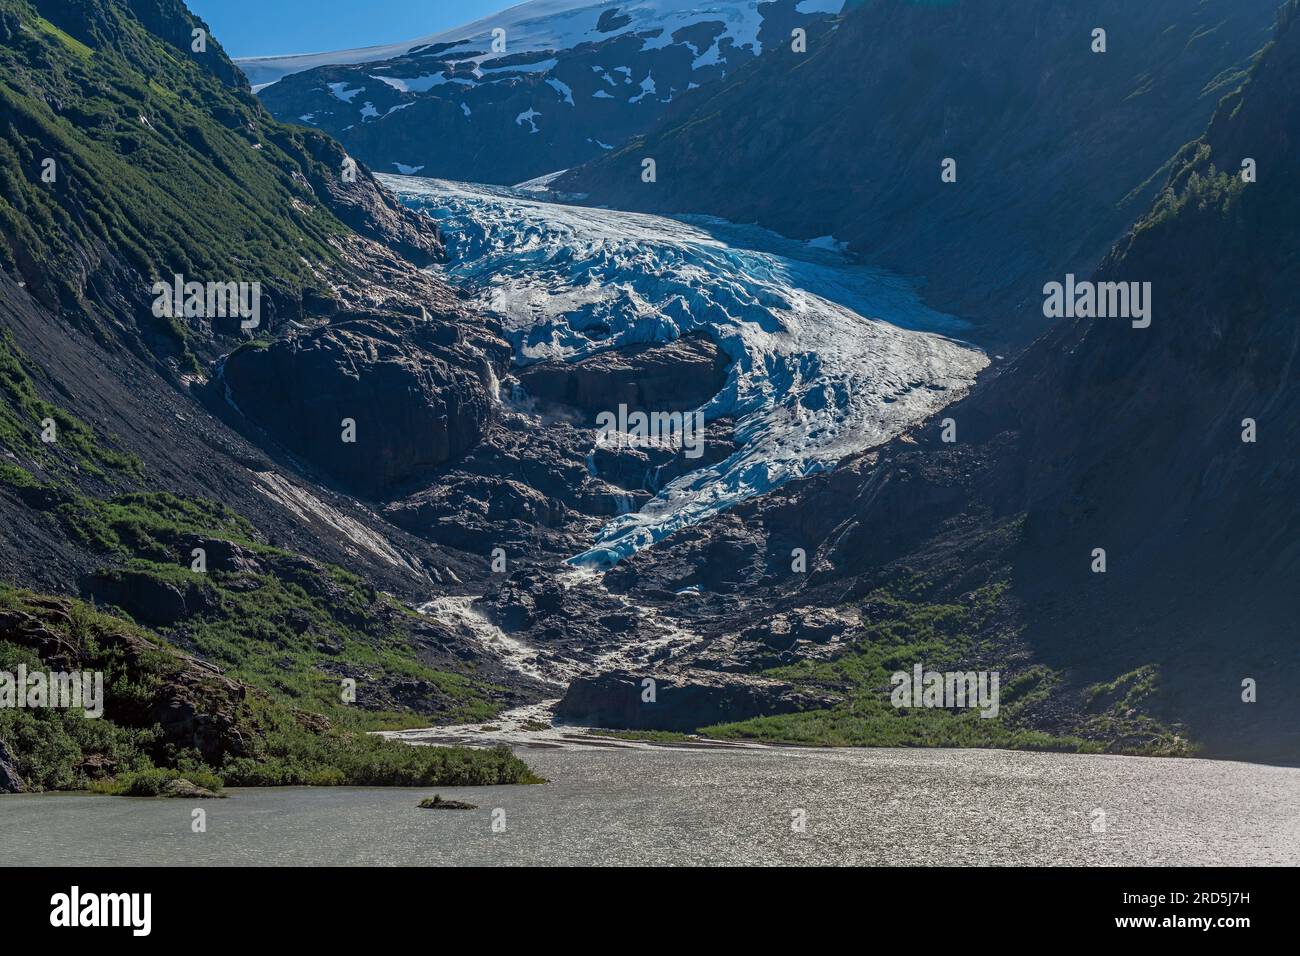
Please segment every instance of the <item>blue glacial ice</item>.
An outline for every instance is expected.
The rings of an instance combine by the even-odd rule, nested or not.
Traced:
[[[702,216],[664,217],[545,202],[509,189],[403,176],[380,176],[404,201],[438,219],[448,246],[449,265],[437,267],[470,293],[475,306],[499,315],[519,366],[546,359],[576,360],[601,349],[676,338],[690,332],[708,334],[734,362],[725,386],[702,410],[707,421],[732,415],[737,452],[720,463],[687,473],[664,487],[638,511],[621,515],[604,526],[588,550],[569,559],[574,565],[609,566],[658,540],[790,481],[831,468],[846,457],[881,444],[965,394],[988,358],[959,337],[966,323],[925,307],[907,279],[850,262],[832,241],[791,241],[766,230]]]

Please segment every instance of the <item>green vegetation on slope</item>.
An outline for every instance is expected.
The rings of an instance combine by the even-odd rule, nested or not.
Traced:
[[[4,606],[35,617],[79,646],[84,668],[104,671],[110,715],[98,721],[60,710],[0,709],[0,734],[29,789],[66,789],[90,786],[111,793],[153,793],[180,776],[211,790],[226,784],[351,784],[402,785],[527,782],[527,769],[508,755],[409,747],[366,735],[366,730],[426,725],[435,714],[440,721],[483,721],[497,712],[495,685],[421,662],[410,639],[419,618],[351,573],[268,545],[249,522],[222,504],[163,492],[127,492],[98,499],[79,490],[89,475],[112,484],[134,484],[142,469],[133,457],[108,449],[89,427],[63,409],[39,398],[24,361],[7,335],[0,335],[0,453],[0,489],[18,498],[29,511],[106,561],[88,586],[130,615],[150,618],[154,631],[76,601],[33,595],[0,583],[0,670],[43,669],[50,663],[12,640],[14,621],[3,620]],[[194,654],[256,690],[238,708],[237,730],[253,751],[206,756],[169,744],[148,702],[178,674],[174,648]],[[101,643],[104,634],[136,637],[150,645],[127,660]],[[58,422],[60,440],[46,445],[39,440],[40,419]],[[356,680],[356,700],[345,704],[339,692],[344,678]],[[207,572],[190,570],[196,546],[209,555]]]
[[[96,574],[89,588],[105,602],[149,623],[172,644],[219,665],[227,674],[344,724],[367,729],[386,729],[427,724],[430,714],[451,722],[485,721],[500,709],[491,696],[501,688],[475,678],[431,667],[417,659],[408,629],[418,620],[390,596],[374,590],[352,573],[261,543],[252,525],[220,504],[160,492],[119,495],[100,501],[72,490],[34,483],[10,487],[52,512],[72,538],[113,560]],[[342,679],[356,680],[356,704],[344,704],[339,697]],[[191,571],[195,547],[207,551],[208,570]],[[0,484],[10,483],[0,471]]]
[[[89,719],[76,710],[0,708],[0,737],[16,760],[16,768],[30,790],[93,788],[106,792],[155,794],[168,780],[183,777],[211,790],[231,785],[371,785],[380,786],[475,785],[537,782],[525,764],[505,750],[413,747],[332,725],[328,719],[300,710],[255,689],[243,688],[166,646],[154,634],[76,600],[37,595],[0,585],[0,670],[56,669],[100,671],[104,674],[105,710],[103,718]],[[57,660],[44,660],[32,649],[54,636],[58,642]],[[177,698],[198,717],[178,722],[172,718]]]
[[[340,723],[372,729],[427,725],[431,712],[447,722],[475,722],[493,717],[499,709],[487,694],[498,689],[477,679],[429,667],[416,659],[403,626],[407,621],[397,604],[341,569],[322,567],[297,557],[265,548],[257,549],[263,573],[211,571],[201,576],[184,567],[136,559],[104,573],[104,580],[128,585],[135,579],[180,591],[196,610],[173,625],[158,628],[170,641],[220,666],[230,676],[268,690],[298,706],[326,714]],[[357,704],[345,706],[340,699],[340,682],[347,677],[357,681]]]
[[[705,736],[729,739],[749,739],[823,746],[891,746],[970,747],[1182,755],[1190,752],[1188,742],[1137,709],[1154,688],[1155,674],[1151,669],[1118,678],[1110,685],[1087,689],[1084,696],[1094,713],[1081,706],[1065,719],[1045,720],[1045,709],[1062,707],[1064,677],[1046,666],[1031,663],[1014,646],[1014,633],[1005,633],[1005,583],[994,583],[951,602],[928,602],[915,593],[903,598],[879,589],[863,601],[865,632],[845,654],[829,661],[804,661],[765,673],[804,688],[843,695],[843,703],[828,709],[764,717],[700,729]],[[911,671],[918,661],[928,671],[999,671],[999,711],[995,718],[982,717],[978,708],[951,710],[920,706],[897,708],[891,703],[891,674]],[[1062,725],[1055,733],[1033,728],[1044,724]]]
[[[104,260],[117,260],[150,280],[179,274],[201,281],[257,281],[290,293],[320,285],[313,266],[337,258],[329,240],[349,232],[317,199],[309,183],[327,174],[320,157],[343,154],[320,134],[275,123],[248,91],[213,37],[203,53],[189,50],[189,28],[171,44],[154,35],[124,4],[103,0],[0,0],[0,167],[0,267],[18,271],[39,299],[68,309],[80,305],[84,278]],[[163,2],[166,28],[200,24],[177,2]],[[159,331],[185,339],[184,324],[161,318]]]
[[[34,386],[22,355],[8,330],[0,328],[0,447],[22,455],[31,463],[45,470],[66,475],[73,469],[103,479],[113,476],[139,478],[142,474],[141,463],[132,455],[111,449],[83,422],[63,409],[40,398]],[[47,422],[52,422],[56,442],[43,442],[41,436]],[[13,465],[0,462],[0,467],[14,469]],[[13,480],[23,480],[16,474]]]
[[[102,561],[95,573],[66,584],[116,609],[109,614],[73,601],[5,589],[0,659],[27,664],[75,646],[79,664],[111,669],[110,716],[99,722],[52,711],[6,710],[0,717],[0,737],[29,786],[44,789],[87,785],[118,792],[153,792],[181,774],[202,786],[225,783],[493,783],[528,779],[526,767],[508,755],[405,747],[361,734],[364,729],[428,723],[430,718],[482,720],[495,712],[493,684],[427,664],[414,644],[419,618],[347,572],[268,546],[253,525],[220,504],[147,489],[143,465],[107,437],[51,402],[61,385],[40,375],[5,331],[0,333],[0,493],[10,514]],[[365,219],[378,193],[334,195],[343,151],[320,132],[279,125],[266,113],[210,33],[196,50],[190,34],[204,26],[177,0],[0,0],[0,265],[44,308],[77,322],[100,341],[179,360],[193,370],[205,348],[184,320],[152,317],[153,279],[261,282],[274,314],[293,313],[305,290],[326,293],[342,241],[354,235],[330,208],[343,208],[386,237],[393,224]],[[176,740],[208,732],[170,726],[159,693],[188,693],[195,685],[210,689],[193,702],[192,722],[217,728],[199,751]],[[212,560],[205,572],[190,569],[194,547],[206,548]],[[125,661],[102,659],[104,642],[130,651]],[[356,704],[341,701],[340,684],[355,679]],[[67,637],[67,646],[42,644],[41,633]],[[425,237],[418,226],[408,238],[420,252]],[[41,440],[47,419],[58,441]]]
[[[83,493],[76,484],[89,473],[114,483],[138,480],[142,467],[134,457],[108,449],[81,420],[38,396],[23,357],[7,332],[0,331],[0,449],[15,454],[15,462],[0,457],[0,488],[8,488],[33,511],[51,517],[64,534],[109,562],[96,576],[94,589],[131,614],[156,611],[160,601],[175,608],[174,618],[147,620],[174,644],[216,663],[233,676],[348,725],[370,729],[423,725],[433,713],[447,721],[483,721],[498,711],[490,696],[500,688],[476,679],[420,663],[409,641],[410,615],[396,602],[341,568],[326,566],[269,545],[246,519],[219,503],[162,492],[134,492],[99,498]],[[191,570],[194,547],[228,551],[239,567],[219,567],[216,552],[206,574]],[[340,681],[347,677],[357,680],[356,707],[340,702]],[[47,445],[39,439],[42,418],[58,423],[58,441]],[[49,476],[45,481],[23,465]]]

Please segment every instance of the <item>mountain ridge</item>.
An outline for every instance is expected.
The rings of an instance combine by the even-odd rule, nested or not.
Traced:
[[[1232,87],[1269,35],[1276,7],[1273,2],[1153,3],[1137,9],[1117,1],[1091,6],[1053,2],[1035,5],[1029,15],[1007,19],[996,0],[937,5],[875,0],[845,12],[837,29],[810,42],[807,54],[779,48],[720,85],[698,92],[689,109],[667,116],[649,132],[559,177],[551,187],[595,204],[666,214],[707,213],[764,226],[796,239],[834,236],[868,262],[924,279],[930,305],[980,322],[982,340],[998,348],[1019,348],[1044,329],[1036,291],[1047,279],[1088,273],[1154,197],[1169,157],[1203,130],[1220,96]],[[1106,53],[1091,52],[1093,28],[1108,26]],[[656,181],[641,181],[645,158],[656,161]],[[948,159],[955,182],[944,179]]]
[[[1192,142],[1149,162],[1171,175],[1123,196],[1154,201],[1083,276],[1152,284],[1152,321],[1065,319],[963,399],[880,446],[677,531],[599,575],[563,564],[670,482],[718,463],[750,439],[728,415],[709,422],[710,453],[690,463],[675,448],[600,447],[591,413],[629,403],[668,410],[739,381],[737,341],[657,340],[701,305],[779,335],[775,314],[810,288],[768,253],[741,256],[706,219],[692,242],[727,265],[783,280],[705,286],[710,271],[687,261],[676,277],[681,293],[645,326],[644,298],[618,271],[639,267],[653,295],[673,290],[608,243],[629,240],[628,216],[594,224],[590,209],[533,209],[546,226],[595,226],[588,248],[604,288],[553,270],[584,267],[572,248],[546,253],[517,221],[524,247],[554,271],[459,289],[425,266],[464,244],[490,248],[502,231],[444,236],[438,222],[404,207],[327,135],[274,121],[213,45],[213,62],[188,62],[184,38],[198,23],[172,0],[0,0],[0,94],[14,118],[0,129],[7,178],[0,186],[0,518],[4,578],[52,597],[0,586],[0,641],[32,651],[31,633],[94,624],[227,671],[246,696],[268,693],[299,760],[239,766],[235,780],[322,782],[371,779],[336,751],[319,761],[319,736],[436,720],[476,720],[573,690],[561,711],[595,723],[703,730],[714,736],[825,744],[1012,747],[1296,760],[1293,666],[1294,574],[1296,275],[1294,163],[1300,47],[1292,3],[1240,91],[1226,96]],[[889,705],[889,674],[913,663],[1002,673],[1002,721],[938,709],[902,714]],[[156,315],[150,283],[180,271],[192,279],[263,279],[267,306],[253,332],[209,315]],[[57,767],[27,767],[19,775],[82,780],[156,759],[177,773],[177,738],[145,750],[67,748]],[[815,388],[826,345],[809,344],[784,367],[761,355],[757,368],[780,376],[795,417],[869,392]],[[791,66],[781,51],[678,103],[684,114]],[[553,330],[506,324],[494,309],[528,315],[537,295],[578,290]],[[882,407],[910,394],[936,409],[935,381],[903,371],[880,383]],[[1020,262],[1006,281],[1032,300],[1052,271]],[[810,69],[839,45],[861,11],[848,15],[794,71]],[[636,692],[645,673],[663,679],[665,712],[642,709]],[[771,455],[736,477],[746,491],[773,477]],[[356,673],[361,707],[338,702],[338,681]],[[912,64],[914,46],[879,64],[886,78]],[[752,162],[773,144],[758,138],[733,143]],[[1242,678],[1259,678],[1259,703],[1239,703]],[[1253,5],[1224,34],[1244,45]],[[73,596],[109,606],[108,620],[89,617]],[[1040,255],[1064,267],[1072,235]],[[1239,178],[1243,153],[1258,161],[1258,182]],[[1178,94],[1201,105],[1211,92],[1196,84]],[[1097,546],[1107,549],[1107,571],[1090,571]],[[1258,424],[1258,441],[1240,441],[1246,417]],[[42,158],[54,158],[59,177],[42,181]]]
[[[829,710],[710,728],[716,734],[798,742],[884,743],[897,729],[880,717],[883,682],[900,645],[951,626],[962,669],[1002,668],[1004,711],[1038,729],[1146,743],[1157,751],[1188,739],[1214,757],[1300,763],[1296,699],[1284,690],[1256,700],[1251,687],[1289,688],[1300,674],[1293,632],[1298,607],[1292,582],[1300,565],[1293,504],[1300,475],[1293,452],[1300,401],[1296,293],[1300,286],[1296,168],[1289,151],[1299,128],[1300,31],[1292,2],[1240,88],[1223,99],[1202,136],[1179,151],[1156,201],[1104,258],[1095,281],[1151,281],[1155,305],[1147,329],[1119,317],[1064,320],[964,398],[901,438],[837,469],[740,508],[725,530],[684,533],[611,573],[611,587],[630,590],[698,583],[706,591],[780,594],[738,620],[711,604],[720,637],[704,656],[712,667],[766,661],[766,672],[805,689],[836,690],[852,702]],[[801,640],[793,621],[827,614],[863,616],[874,638],[819,664],[816,629]],[[722,544],[766,557],[724,577],[709,561]],[[786,572],[783,557],[795,544],[809,549],[807,578]],[[1261,170],[1257,182],[1242,177],[1247,157]]]
[[[695,90],[716,84],[775,44],[789,43],[796,26],[815,37],[827,30],[840,0],[719,0],[706,4],[672,0],[620,4],[609,0],[532,0],[460,27],[407,43],[373,49],[277,60],[240,61],[269,109],[281,120],[321,128],[375,169],[508,186],[584,162],[642,131]],[[308,67],[263,84],[269,65]]]

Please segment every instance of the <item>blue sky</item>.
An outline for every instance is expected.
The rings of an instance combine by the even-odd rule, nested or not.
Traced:
[[[308,0],[187,0],[188,6],[207,22],[230,56],[253,56],[325,51],[401,41],[465,23],[514,4],[518,0],[366,0],[359,2]]]

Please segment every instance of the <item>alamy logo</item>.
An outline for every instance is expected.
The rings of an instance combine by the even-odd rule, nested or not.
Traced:
[[[891,695],[891,703],[896,708],[929,707],[950,709],[979,707],[981,718],[996,718],[999,710],[1000,671],[948,672],[924,671],[922,664],[916,663],[911,674],[900,671],[890,676],[894,689]]]
[[[136,937],[148,936],[151,931],[151,893],[81,893],[78,886],[73,885],[69,893],[58,893],[51,897],[50,925],[56,927],[130,927]]]
[[[260,326],[261,282],[211,282],[185,281],[183,275],[175,274],[171,282],[160,280],[153,284],[151,291],[155,298],[152,308],[154,317],[202,317],[209,318],[240,317],[240,328],[247,330]]]
[[[1147,328],[1151,322],[1151,282],[1076,282],[1074,274],[1067,274],[1065,284],[1053,281],[1046,283],[1043,288],[1044,299],[1043,315],[1050,318],[1129,318],[1133,328]]]
[[[647,413],[639,411],[629,413],[626,404],[619,404],[617,413],[607,411],[597,414],[598,445],[621,447],[641,447],[650,446],[674,449],[681,448],[685,458],[696,459],[703,455],[705,427],[703,412],[657,412]]]
[[[103,676],[101,672],[28,672],[25,665],[19,664],[16,672],[0,671],[0,708],[19,709],[82,709],[86,718],[100,718],[103,713]]]

